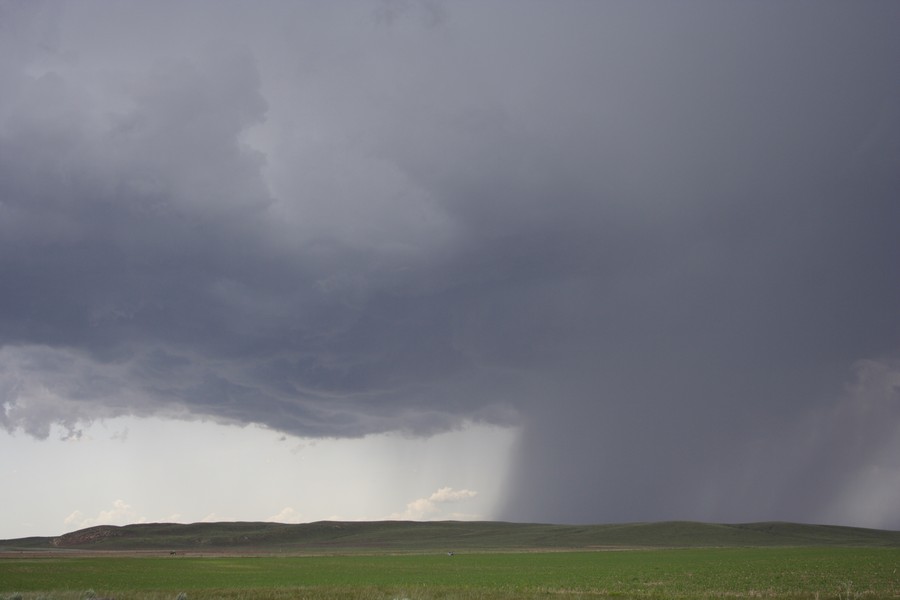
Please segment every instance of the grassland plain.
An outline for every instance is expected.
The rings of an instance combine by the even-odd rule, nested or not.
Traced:
[[[0,552],[26,550],[163,551],[195,552],[286,553],[295,554],[318,553],[424,552],[446,550],[584,549],[615,548],[807,546],[900,547],[900,532],[847,527],[785,523],[716,524],[685,521],[604,525],[564,525],[493,522],[423,522],[401,521],[359,522],[322,521],[302,524],[236,522],[180,524],[165,523],[91,527],[56,537],[37,537],[0,541]]]
[[[815,599],[900,598],[900,548],[793,547],[764,548],[706,548],[629,550],[625,551],[487,552],[459,553],[452,557],[442,554],[400,554],[228,557],[136,557],[132,556],[17,558],[0,559],[0,597],[4,600],[81,600],[92,596],[140,600],[174,600],[181,594],[189,600],[396,598],[420,599],[593,598],[742,598]]]

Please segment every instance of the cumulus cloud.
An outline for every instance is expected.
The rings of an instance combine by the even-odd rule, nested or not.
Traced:
[[[466,489],[456,490],[450,487],[442,487],[427,497],[423,497],[412,501],[407,504],[405,511],[393,514],[387,519],[396,520],[431,520],[476,518],[456,511],[448,512],[447,504],[455,505],[478,496],[476,491]]]
[[[302,515],[292,507],[287,506],[277,513],[265,519],[267,521],[281,523],[298,523],[302,521]]]
[[[123,525],[146,522],[146,518],[139,515],[131,505],[120,499],[116,499],[113,503],[112,507],[107,510],[101,510],[97,515],[92,517],[85,515],[79,510],[74,511],[64,519],[64,524],[74,529],[80,529],[100,525]]]
[[[219,514],[215,512],[211,512],[204,516],[199,522],[209,523],[224,522],[234,521],[238,520],[231,516],[224,516]]]

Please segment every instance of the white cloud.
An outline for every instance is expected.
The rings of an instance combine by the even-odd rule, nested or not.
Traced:
[[[222,522],[237,521],[240,520],[233,517],[225,516],[220,515],[215,512],[211,512],[201,519],[200,522],[209,523]]]
[[[302,519],[302,515],[293,508],[291,507],[284,507],[281,511],[276,514],[269,517],[265,520],[270,522],[287,523],[299,523]]]
[[[108,510],[101,510],[96,517],[87,517],[79,510],[75,510],[64,520],[64,524],[77,529],[81,529],[98,525],[122,525],[146,522],[146,518],[138,514],[131,505],[120,499],[118,499],[113,502],[112,508]]]
[[[184,516],[180,513],[174,513],[163,517],[159,519],[159,522],[164,523],[179,523],[184,520]]]
[[[419,498],[408,503],[404,512],[392,514],[388,519],[399,520],[428,520],[451,519],[472,519],[479,518],[478,515],[468,515],[458,512],[445,513],[443,504],[462,502],[474,498],[479,492],[467,489],[455,490],[450,487],[442,487],[427,497]]]
[[[443,487],[438,490],[429,497],[429,501],[438,503],[453,502],[464,500],[477,496],[477,492],[468,489],[456,490],[449,487]]]

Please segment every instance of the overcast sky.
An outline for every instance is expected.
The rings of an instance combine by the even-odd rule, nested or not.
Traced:
[[[308,2],[304,1],[0,1],[0,475],[7,484],[0,537],[58,533],[101,522],[449,518],[585,523],[689,519],[724,522],[791,520],[900,529],[900,35],[900,4],[890,1],[428,1]]]

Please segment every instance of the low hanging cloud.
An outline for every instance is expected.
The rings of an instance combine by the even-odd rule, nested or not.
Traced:
[[[460,512],[451,510],[458,504],[476,497],[478,493],[474,490],[464,489],[457,490],[450,487],[442,487],[427,497],[420,498],[408,503],[404,512],[391,514],[387,519],[394,520],[414,520],[471,519],[475,517]]]
[[[266,521],[280,523],[299,523],[303,521],[302,514],[295,510],[294,508],[287,506],[277,513],[265,519]]]
[[[81,529],[98,525],[123,525],[146,522],[146,518],[139,515],[138,513],[131,505],[120,499],[116,499],[113,503],[112,507],[107,510],[101,510],[97,515],[92,517],[85,515],[79,510],[73,511],[69,516],[64,519],[64,524],[73,529]]]
[[[872,383],[895,372],[900,349],[900,283],[894,262],[900,254],[900,92],[896,6],[888,3],[759,2],[740,6],[594,3],[560,7],[525,1],[512,13],[500,4],[344,3],[315,8],[275,0],[258,4],[16,3],[0,11],[0,427],[45,438],[55,423],[74,433],[91,420],[130,415],[256,423],[303,437],[356,437],[393,430],[423,436],[477,422],[521,428],[522,435],[502,518],[574,522],[671,518],[857,520],[851,489],[861,485],[882,525],[900,527],[893,486],[875,484],[875,473],[894,473],[896,386]],[[429,497],[408,510],[424,514],[443,502]]]

